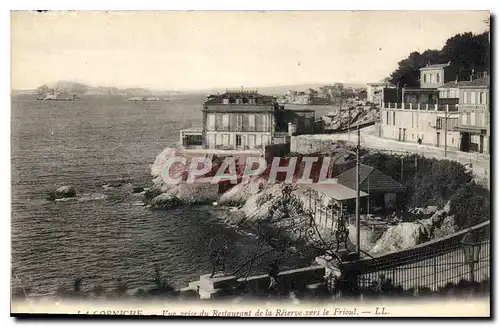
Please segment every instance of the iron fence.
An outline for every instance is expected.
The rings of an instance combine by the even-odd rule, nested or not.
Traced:
[[[357,286],[361,293],[380,288],[384,284],[389,285],[392,289],[401,291],[424,290],[435,292],[451,284],[457,284],[464,280],[478,283],[490,281],[490,257],[489,220],[478,225],[451,235],[445,238],[425,243],[410,249],[391,253],[378,257],[359,260],[349,264],[350,268],[357,271]],[[471,263],[466,261],[462,240],[465,234],[470,231],[482,234],[484,240],[476,245],[479,249],[477,258]]]

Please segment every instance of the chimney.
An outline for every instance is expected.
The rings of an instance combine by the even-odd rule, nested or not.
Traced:
[[[474,74],[474,70],[473,68],[470,76],[470,81],[473,81]]]

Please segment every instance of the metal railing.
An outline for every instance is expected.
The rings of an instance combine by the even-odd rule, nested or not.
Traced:
[[[401,109],[410,110],[433,111],[458,111],[458,105],[454,104],[434,104],[412,103],[409,102],[401,103],[384,102],[382,105],[382,109]]]
[[[350,265],[359,272],[357,282],[361,293],[371,289],[382,279],[390,280],[391,285],[403,291],[425,289],[432,291],[436,291],[450,283],[456,284],[463,280],[473,279],[474,282],[490,281],[490,241],[488,236],[480,245],[479,257],[472,267],[466,262],[461,241],[465,234],[470,231],[488,234],[490,222],[489,220],[470,228],[459,232],[442,239],[427,242],[410,249],[391,253],[378,257],[351,262]]]

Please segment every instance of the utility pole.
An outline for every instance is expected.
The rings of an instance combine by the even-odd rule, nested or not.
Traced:
[[[414,182],[414,188],[416,188],[417,182],[417,168],[418,166],[417,155],[415,155],[415,167]]]
[[[446,105],[445,121],[444,134],[445,132],[444,147],[444,155],[446,158],[447,154],[447,130],[448,112],[448,105]]]
[[[348,106],[348,141],[350,141],[350,130],[351,114],[351,108],[352,107]]]
[[[370,211],[370,173],[368,176],[368,182],[367,180],[368,186],[368,190],[367,194],[368,192],[367,201],[367,209],[366,213],[367,217],[368,220],[368,215]]]
[[[356,194],[357,192],[356,199],[356,252],[359,259],[360,256],[360,182],[360,159],[359,155],[360,149],[360,136],[359,121],[357,127],[357,138],[358,136],[356,151]]]
[[[401,166],[400,179],[400,183],[403,184],[403,161],[404,157],[402,155],[401,160]]]

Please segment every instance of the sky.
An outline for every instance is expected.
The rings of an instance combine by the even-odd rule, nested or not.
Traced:
[[[17,11],[11,13],[11,85],[12,89],[33,89],[43,84],[50,84],[60,80],[80,82],[95,86],[138,87],[167,90],[177,90],[288,85],[316,83],[332,84],[336,82],[353,83],[377,82],[388,76],[409,53],[429,49],[441,49],[448,38],[458,33],[468,32],[481,33],[487,28],[484,20],[489,18],[488,11],[346,11],[216,12],[189,11],[167,12],[54,12],[42,13]]]

